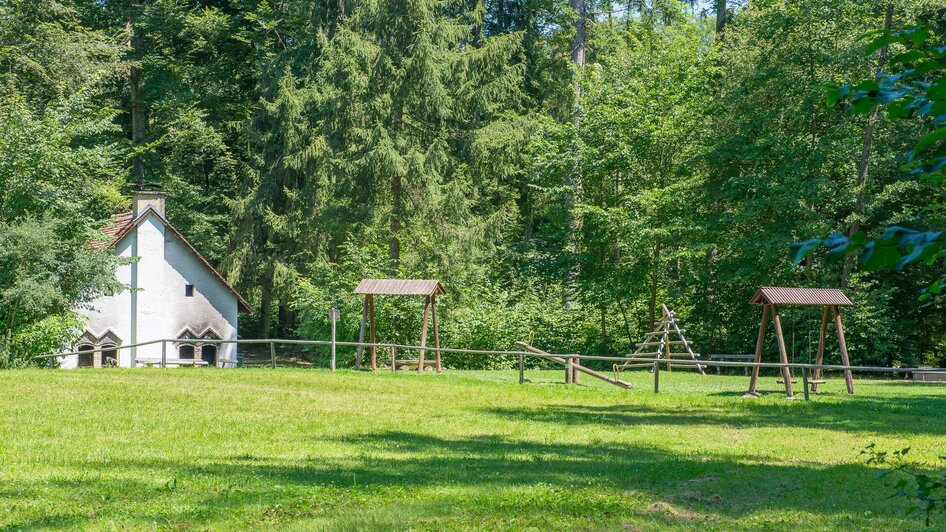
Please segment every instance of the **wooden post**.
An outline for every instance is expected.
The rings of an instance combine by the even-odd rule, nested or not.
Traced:
[[[654,376],[654,394],[659,393],[659,371],[660,373],[659,361],[654,361],[654,371],[653,369]]]
[[[331,371],[336,371],[336,324],[338,317],[338,310],[334,308],[330,309],[331,331],[331,358],[330,365]]]
[[[377,352],[375,328],[374,306],[373,295],[369,294],[366,296],[368,304],[369,330],[370,334],[371,352],[371,366],[372,370],[377,370]]]
[[[359,344],[356,351],[355,367],[356,371],[361,369],[363,346],[365,336],[365,332],[368,309],[368,295],[366,295],[363,305],[363,311],[361,321],[359,337]]]
[[[437,349],[436,354],[436,370],[438,373],[442,372],[441,354],[440,347],[439,331],[437,315],[436,297],[435,295],[431,297],[431,303],[434,338],[434,344]]]
[[[520,354],[519,357],[519,384],[523,384],[524,382],[524,355]]]
[[[820,331],[819,342],[816,355],[816,364],[821,365],[823,364],[826,336],[830,310],[831,307],[826,305],[823,310],[822,322]],[[822,368],[815,368],[814,378],[815,382],[812,385],[811,391],[817,394],[819,385],[818,381],[820,381],[822,377]]]
[[[788,358],[786,346],[782,328],[780,313],[777,306],[773,305],[774,324],[781,362],[788,365]],[[785,385],[787,398],[794,398],[792,383],[792,376],[790,370],[787,366],[782,366],[781,371]]]
[[[755,356],[755,363],[761,363],[765,337],[766,328],[770,313],[770,309],[769,305],[764,305],[757,342]],[[757,383],[760,369],[757,365],[752,368],[752,377],[751,377],[749,390],[747,395],[752,396],[758,396],[757,389]]]
[[[276,367],[276,361],[275,342],[270,341],[272,342],[269,343],[270,347],[272,366],[274,370]]]
[[[809,388],[808,371],[807,367],[802,367],[803,390],[805,402],[810,400],[809,393]]]
[[[671,355],[671,347],[669,334],[669,330],[666,330],[663,337],[665,353],[668,364],[667,372],[672,371],[671,360],[670,353]]]
[[[669,312],[665,305],[662,305],[662,317],[664,329],[663,341],[664,343],[664,349],[667,362],[667,371],[672,373],[671,356],[671,347],[669,333],[669,323],[670,317],[668,313]]]
[[[835,323],[837,331],[842,362],[846,366],[850,366],[850,362],[845,340],[840,310],[837,306],[834,306]],[[844,371],[844,372],[848,393],[852,395],[854,394],[854,390],[852,373],[850,369],[844,370]]]
[[[390,346],[391,371],[396,373],[396,349],[394,346]]]
[[[581,365],[581,360],[575,357],[573,366],[572,377],[572,384],[580,384],[580,372],[576,367]]]
[[[166,353],[167,342],[163,340],[162,341],[161,366],[161,368],[166,368],[166,367],[167,351]]]
[[[425,357],[425,351],[428,329],[428,325],[431,303],[431,296],[427,296],[425,299],[425,304],[423,313],[423,317],[421,333],[421,338],[418,363],[418,373],[423,372],[423,369]]]

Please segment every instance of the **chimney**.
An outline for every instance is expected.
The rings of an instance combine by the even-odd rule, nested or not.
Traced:
[[[150,206],[161,216],[165,217],[165,202],[166,194],[157,184],[142,184],[132,193],[133,203],[132,208],[133,218],[136,218]]]

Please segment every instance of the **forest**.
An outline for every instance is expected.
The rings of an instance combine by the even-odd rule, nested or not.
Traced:
[[[128,208],[128,192],[138,183],[156,183],[168,192],[168,218],[249,300],[256,312],[240,316],[242,338],[328,338],[328,308],[340,308],[339,339],[357,339],[362,303],[351,291],[364,276],[440,279],[448,291],[441,304],[442,343],[448,347],[507,349],[517,340],[531,340],[551,352],[614,355],[630,352],[665,304],[674,309],[701,353],[751,353],[762,310],[747,303],[760,286],[841,287],[855,303],[844,315],[852,364],[886,365],[946,364],[946,315],[938,297],[943,270],[943,176],[946,115],[946,4],[941,0],[125,0],[0,0],[0,367],[27,365],[33,356],[68,346],[82,329],[75,310],[122,288],[113,275],[119,259],[88,245],[111,214]],[[389,299],[377,306],[382,339],[415,343],[421,302]],[[790,353],[799,362],[812,360],[821,311],[797,309],[784,315]],[[494,367],[506,361],[445,356],[449,367]],[[892,253],[875,253],[893,267],[871,267],[870,253],[897,237]]]

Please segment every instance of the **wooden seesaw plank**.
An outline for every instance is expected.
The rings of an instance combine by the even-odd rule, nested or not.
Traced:
[[[630,389],[632,385],[624,381],[618,380],[596,371],[585,367],[579,364],[576,364],[572,367],[577,371],[596,378],[625,389]],[[570,365],[566,359],[556,356],[536,348],[524,342],[518,341],[516,345],[530,352],[541,355],[545,358],[566,366]]]

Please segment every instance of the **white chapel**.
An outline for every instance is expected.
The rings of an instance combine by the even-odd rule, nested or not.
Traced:
[[[118,366],[133,367],[154,363],[162,358],[162,349],[167,360],[183,365],[189,361],[201,365],[231,366],[236,362],[237,344],[205,343],[200,340],[236,340],[238,333],[238,313],[252,311],[246,301],[200,254],[165,217],[165,192],[145,189],[134,193],[131,211],[113,216],[111,225],[101,230],[108,239],[92,244],[122,257],[138,257],[137,261],[117,267],[117,277],[130,288],[116,295],[102,297],[92,302],[91,308],[79,311],[86,317],[86,328],[73,350],[77,352],[106,349],[100,353],[81,354],[61,357],[60,366],[65,368]],[[175,340],[162,347],[161,343],[122,349],[118,347],[162,339]]]

